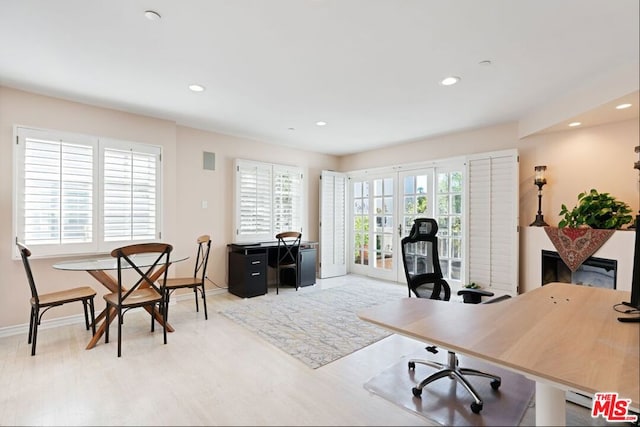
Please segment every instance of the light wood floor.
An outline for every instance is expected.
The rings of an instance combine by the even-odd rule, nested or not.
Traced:
[[[209,319],[205,321],[202,312],[196,314],[193,299],[182,300],[170,306],[170,322],[177,331],[168,335],[168,345],[162,345],[162,331],[149,332],[149,316],[142,312],[130,312],[123,327],[123,353],[121,359],[116,356],[116,327],[112,325],[112,340],[108,345],[101,341],[93,350],[84,350],[91,334],[78,324],[40,330],[36,357],[31,358],[26,333],[0,339],[0,425],[351,425],[403,425],[430,425],[426,419],[401,408],[365,390],[362,384],[396,362],[400,357],[423,350],[423,343],[394,335],[339,360],[314,370],[216,312],[241,300],[222,290],[208,297]],[[590,418],[588,409],[568,403],[568,425],[600,425]],[[370,280],[357,276],[320,280],[314,287],[302,288],[297,292],[313,292],[358,280]],[[520,425],[534,425],[535,418],[531,407]],[[296,292],[285,288],[281,292]],[[29,308],[25,304],[25,318]]]

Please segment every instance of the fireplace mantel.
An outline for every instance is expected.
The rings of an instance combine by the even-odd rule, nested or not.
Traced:
[[[541,250],[557,251],[542,227],[533,227],[521,227],[520,232],[520,294],[541,286]],[[634,242],[635,233],[628,230],[616,230],[613,235],[591,256],[618,260],[617,273],[617,289],[629,291],[631,287],[633,264]]]

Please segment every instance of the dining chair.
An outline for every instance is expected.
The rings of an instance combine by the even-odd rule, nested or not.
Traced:
[[[29,284],[31,293],[30,306],[31,306],[30,321],[28,337],[28,344],[31,344],[31,355],[34,356],[36,351],[36,347],[38,327],[45,312],[54,307],[61,306],[67,303],[74,302],[82,302],[84,310],[85,324],[87,331],[91,326],[93,334],[95,334],[95,322],[94,299],[96,292],[94,289],[88,286],[72,288],[45,294],[39,294],[35,282],[29,260],[32,253],[23,243],[15,242],[19,249]]]
[[[144,307],[151,315],[151,331],[154,332],[154,312],[157,304],[162,318],[164,345],[167,341],[166,314],[167,314],[164,293],[164,287],[170,262],[170,254],[173,248],[170,244],[162,243],[145,243],[125,246],[112,250],[111,256],[117,258],[117,292],[107,294],[103,297],[106,303],[106,320],[105,343],[109,342],[110,317],[112,308],[117,314],[118,332],[118,357],[121,357],[121,345],[123,317],[125,312],[133,308]],[[126,287],[122,276],[125,270],[132,270],[138,274],[133,277],[138,279],[132,286]],[[144,263],[144,268],[140,266],[142,262],[136,262],[143,255],[149,255],[153,261]],[[155,283],[160,276],[164,276],[158,287]]]
[[[208,319],[205,291],[205,283],[211,240],[209,235],[202,235],[197,238],[197,252],[193,276],[187,277],[181,277],[169,278],[164,281],[164,291],[166,308],[168,317],[168,308],[170,296],[175,290],[185,288],[192,288],[195,296],[196,311],[199,312],[198,291],[201,294],[205,318]]]
[[[302,233],[295,231],[287,231],[276,234],[276,238],[278,241],[275,258],[270,257],[269,262],[270,267],[275,268],[277,273],[276,284],[276,293],[279,294],[279,287],[281,283],[281,272],[284,270],[295,270],[295,287],[297,292],[299,285],[299,252]]]

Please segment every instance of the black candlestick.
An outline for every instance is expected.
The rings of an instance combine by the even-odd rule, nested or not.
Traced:
[[[548,226],[548,224],[544,221],[543,216],[541,209],[542,187],[546,184],[546,180],[537,180],[533,182],[538,188],[538,211],[534,222],[529,225],[532,226]]]

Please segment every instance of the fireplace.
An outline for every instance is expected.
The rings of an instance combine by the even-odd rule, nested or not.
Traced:
[[[616,289],[617,275],[617,260],[594,257],[590,257],[582,263],[578,269],[574,272],[572,272],[556,251],[542,250],[542,285],[552,282],[556,282],[573,283],[581,285],[612,289]]]

